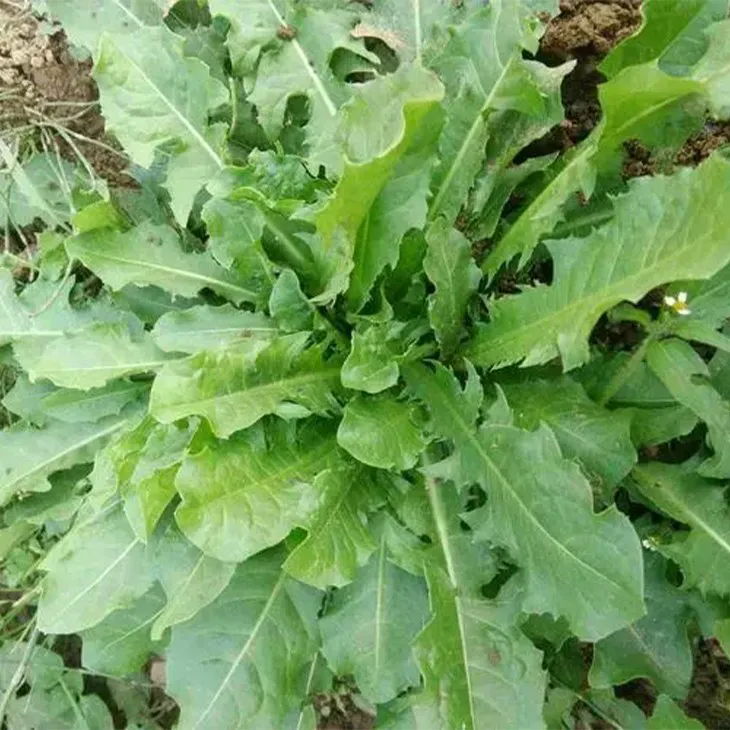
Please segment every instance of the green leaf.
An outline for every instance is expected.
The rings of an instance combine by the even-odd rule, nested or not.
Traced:
[[[423,627],[428,615],[428,600],[425,580],[401,569],[390,560],[384,533],[380,539],[377,551],[366,565],[357,572],[354,582],[335,593],[326,613],[320,622],[323,643],[322,652],[330,666],[337,675],[353,675],[359,689],[366,698],[375,703],[387,702],[403,691],[420,684],[420,675],[412,655],[411,642]]]
[[[75,282],[72,277],[62,286],[41,279],[26,287],[20,295],[15,296],[15,283],[10,272],[0,268],[0,343],[16,342],[16,353],[20,345],[37,346],[63,334],[67,331],[80,329],[93,323],[95,319],[108,321],[112,318],[109,311],[99,308],[73,309],[69,302],[69,295]]]
[[[161,25],[163,21],[163,10],[165,6],[165,0],[96,0],[93,9],[83,8],[73,0],[46,0],[46,6],[53,16],[63,25],[64,31],[75,45],[84,46],[94,52],[103,33],[121,37],[130,36],[144,27]]]
[[[270,442],[267,447],[258,442],[251,432],[240,433],[227,440],[215,441],[185,460],[177,476],[175,485],[183,501],[176,511],[176,520],[185,536],[205,553],[221,560],[239,562],[260,551],[277,544],[295,527],[304,524],[317,505],[320,497],[316,487],[325,487],[324,483],[315,484],[316,475],[338,463],[342,457],[334,440],[331,428],[324,422],[306,422],[294,441],[287,428],[272,428],[269,432]]]
[[[622,684],[639,677],[649,678],[658,690],[678,698],[684,698],[689,690],[692,673],[692,647],[687,634],[689,622],[693,615],[687,592],[670,585],[665,576],[667,563],[659,554],[644,551],[645,577],[645,599],[648,613],[635,623],[599,641],[595,646],[593,662],[589,676],[591,687],[606,688]]]
[[[546,423],[552,430],[560,446],[561,451],[566,458],[579,460],[589,477],[596,478],[612,489],[625,477],[636,462],[637,456],[630,437],[630,420],[626,413],[610,411],[595,404],[579,384],[567,377],[549,380],[528,380],[518,384],[500,384],[504,389],[508,401],[513,410],[516,425],[531,430],[538,428],[541,423]]]
[[[152,639],[156,641],[160,639],[167,628],[191,619],[201,610],[214,601],[228,585],[235,571],[236,563],[225,563],[204,554],[193,545],[173,527],[169,527],[155,547],[155,567],[158,579],[163,587],[167,601],[162,609],[155,617],[151,633]]]
[[[150,639],[150,627],[164,607],[164,595],[158,585],[135,601],[133,605],[116,610],[95,626],[82,632],[82,663],[85,668],[93,672],[115,676],[127,676],[140,670],[153,653],[161,653],[163,645]]]
[[[441,347],[442,357],[448,359],[458,345],[464,328],[464,319],[469,301],[477,289],[482,275],[472,258],[471,243],[459,232],[450,226],[444,218],[440,218],[430,226],[426,237],[428,248],[423,264],[425,272],[435,288],[435,293],[429,297],[429,319]]]
[[[647,723],[647,730],[703,730],[704,726],[700,721],[687,717],[679,706],[669,697],[665,695],[660,695],[655,706],[653,715],[649,719]]]
[[[464,16],[467,11],[465,4],[456,5],[450,0],[433,0],[429,2],[404,3],[397,0],[382,0],[371,7],[371,12],[362,18],[361,23],[355,30],[356,34],[371,38],[376,38],[387,44],[404,63],[422,59],[431,60],[435,54],[448,40],[447,28],[454,24]]]
[[[372,397],[358,395],[347,404],[337,434],[338,444],[361,462],[378,468],[403,470],[412,468],[416,463],[420,454],[427,446],[428,440],[423,432],[419,409],[412,404],[397,400],[391,395]]]
[[[55,227],[69,220],[75,211],[73,195],[77,188],[88,187],[90,183],[77,167],[66,161],[49,154],[34,154],[21,165],[15,158],[13,151],[0,139],[0,158],[5,164],[7,171],[0,172],[0,221],[5,229],[9,226],[20,227],[31,225],[36,219],[40,219],[51,228]]]
[[[262,304],[267,301],[274,281],[273,267],[266,256],[261,243],[265,222],[264,216],[257,206],[246,200],[231,201],[213,197],[203,208],[202,215],[208,231],[208,249],[219,263],[226,268],[234,271],[246,288],[257,294],[256,304]]]
[[[129,375],[159,370],[171,357],[156,347],[148,333],[131,331],[126,323],[105,324],[101,323],[80,331],[67,334],[51,339],[46,343],[39,341],[31,348],[27,342],[16,348],[16,358],[29,374],[31,380],[46,379],[61,387],[86,391],[102,388],[111,380]]]
[[[336,125],[338,108],[351,96],[351,87],[335,78],[330,67],[335,54],[344,48],[374,63],[379,63],[378,57],[366,51],[364,44],[349,34],[357,19],[352,4],[340,0],[302,5],[285,0],[256,0],[247,4],[244,14],[240,5],[233,0],[212,0],[210,13],[224,15],[232,23],[227,42],[236,75],[249,75],[255,70],[255,79],[248,100],[257,107],[259,121],[271,141],[279,136],[285,123],[287,108],[291,97],[305,97],[310,108],[310,118],[306,130],[311,164],[315,170],[321,163],[338,173],[340,164],[333,140]],[[277,37],[281,26],[291,27],[293,38],[286,40]]]
[[[685,75],[687,70],[704,54],[707,46],[704,30],[710,22],[723,19],[727,13],[727,3],[723,0],[645,0],[642,7],[644,22],[639,32],[621,42],[600,65],[601,72],[609,79],[628,66],[657,61],[661,68],[676,75]]]
[[[106,35],[102,37],[95,60],[94,78],[98,86],[102,109],[107,125],[136,163],[146,168],[151,168],[156,153],[163,145],[168,156],[166,185],[171,195],[171,206],[178,222],[184,226],[197,194],[222,166],[219,150],[222,143],[222,125],[208,125],[208,112],[227,101],[228,95],[224,85],[212,77],[207,66],[197,59],[185,57],[183,53],[183,40],[164,27],[135,29],[133,42],[122,42],[113,36]]]
[[[691,527],[688,533],[679,533],[671,544],[661,547],[661,551],[680,565],[685,576],[684,587],[698,587],[702,593],[730,594],[730,578],[724,567],[730,554],[730,516],[722,485],[687,471],[683,466],[653,462],[636,467],[632,473],[634,481],[640,492],[662,511],[672,518]]]
[[[70,423],[91,423],[119,413],[128,404],[141,399],[149,386],[145,383],[117,380],[101,388],[86,391],[59,389],[45,381],[32,383],[23,375],[3,400],[3,405],[16,414],[39,425],[43,425],[48,418]]]
[[[0,462],[3,466],[0,481],[0,503],[5,504],[15,495],[22,492],[43,492],[51,488],[48,476],[59,470],[66,469],[77,464],[91,462],[106,440],[125,426],[131,414],[127,413],[117,416],[112,416],[95,423],[76,424],[71,429],[66,423],[51,420],[42,430],[24,426],[0,431]]]
[[[479,483],[487,493],[486,505],[465,515],[467,522],[475,529],[476,537],[506,547],[525,573],[525,599],[523,609],[529,613],[547,613],[565,617],[578,637],[595,641],[631,623],[643,614],[641,558],[639,540],[628,519],[613,506],[595,515],[591,487],[576,464],[563,458],[553,432],[545,425],[530,433],[509,425],[487,423],[475,430],[469,396],[461,391],[454,377],[440,365],[435,375],[422,366],[409,368],[406,378],[411,392],[429,406],[434,432],[455,442],[455,455],[441,466],[445,476],[461,484]],[[564,592],[564,585],[580,585],[582,600],[578,602]]]
[[[592,134],[572,152],[557,161],[545,187],[523,211],[486,259],[483,269],[490,274],[519,255],[518,269],[524,267],[541,238],[552,231],[558,223],[564,219],[566,203],[579,191],[589,198],[593,193],[597,175],[609,179],[620,172],[624,143],[632,139],[638,139],[651,150],[672,151],[679,147],[691,133],[700,127],[705,116],[710,92],[708,81],[669,76],[652,63],[642,65],[628,68],[607,83],[599,86],[599,98],[604,115],[601,122]]]
[[[484,367],[505,365],[521,361],[524,366],[540,364],[560,355],[566,370],[579,366],[589,358],[587,337],[600,315],[623,300],[637,301],[652,288],[681,277],[707,279],[730,261],[730,250],[725,244],[721,206],[719,218],[706,219],[706,200],[710,197],[722,206],[723,195],[730,190],[730,165],[718,157],[714,157],[695,170],[683,170],[671,177],[659,176],[634,180],[629,193],[615,200],[614,220],[583,238],[571,238],[547,243],[554,261],[554,283],[494,301],[490,307],[490,323],[481,327],[464,353],[476,364]],[[702,231],[702,246],[696,246],[698,231]]]
[[[342,367],[341,374],[341,382],[344,387],[372,394],[378,393],[398,383],[399,373],[398,358],[388,345],[389,325],[379,326],[375,325],[363,330],[359,328],[353,332],[350,352]]]
[[[269,413],[288,418],[302,417],[311,414],[327,415],[340,409],[332,393],[338,390],[340,363],[336,357],[325,361],[321,347],[307,347],[308,332],[280,337],[261,350],[262,343],[245,344],[228,350],[202,353],[170,364],[161,371],[154,383],[151,396],[150,413],[163,423],[171,423],[183,417],[194,414],[206,417],[216,435],[225,438],[235,431],[247,428]]]
[[[649,366],[679,403],[688,408],[707,424],[710,442],[715,450],[715,455],[701,464],[697,471],[704,476],[718,478],[730,477],[730,444],[727,438],[730,427],[730,406],[711,385],[709,371],[706,364],[690,345],[677,339],[670,339],[650,344],[645,357]]]
[[[725,20],[710,26],[706,33],[709,43],[709,47],[707,52],[693,69],[693,77],[706,87],[708,98],[710,115],[724,119],[730,116],[730,68],[728,46],[730,39],[730,22]]]
[[[332,196],[315,215],[318,236],[312,244],[324,292],[320,298],[327,302],[346,289],[352,272],[350,302],[355,311],[365,303],[370,288],[385,265],[396,266],[401,237],[412,227],[419,227],[425,223],[427,187],[422,175],[422,166],[427,163],[429,142],[423,144],[423,135],[432,140],[434,119],[429,115],[443,96],[443,87],[434,75],[418,66],[411,66],[364,86],[345,109],[343,119],[345,169]]]
[[[277,279],[272,289],[269,301],[269,309],[273,318],[284,332],[294,332],[312,329],[312,324],[314,307],[302,292],[297,276],[291,269],[284,269]]]
[[[518,628],[519,598],[514,581],[505,586],[494,601],[481,600],[480,587],[496,575],[495,561],[483,548],[474,544],[469,533],[461,529],[458,517],[461,505],[453,486],[426,478],[426,486],[434,527],[434,553],[424,566],[428,583],[432,618],[414,642],[415,655],[425,682],[424,691],[414,699],[416,726],[433,730],[507,728],[541,728],[546,676],[541,666],[541,654]]]
[[[176,295],[194,297],[202,288],[209,288],[237,303],[244,301],[256,301],[258,295],[244,286],[238,276],[220,267],[208,253],[187,253],[182,250],[178,235],[172,228],[146,222],[122,234],[105,230],[96,230],[71,238],[65,245],[70,256],[80,260],[114,290],[119,290],[129,284],[158,286]]]
[[[448,114],[445,128],[439,143],[439,164],[433,176],[430,215],[432,220],[442,214],[450,224],[454,222],[485,159],[485,148],[492,135],[509,136],[499,128],[512,128],[519,141],[516,150],[514,142],[503,142],[497,147],[512,148],[514,153],[530,141],[539,137],[562,119],[560,104],[560,81],[573,65],[566,64],[556,69],[549,69],[541,64],[523,59],[523,50],[536,51],[537,38],[525,30],[525,10],[519,3],[508,0],[497,0],[473,13],[467,21],[453,30],[448,43],[432,63],[444,80],[447,92],[445,104]]]
[[[209,727],[218,730],[237,730],[244,727],[283,727],[283,719],[291,711],[298,708],[305,691],[307,663],[314,650],[315,622],[321,599],[319,592],[295,582],[280,570],[282,551],[274,550],[255,557],[238,566],[229,586],[218,598],[189,621],[174,627],[166,661],[168,691],[182,709],[179,730],[191,730]]]
[[[241,311],[228,304],[218,307],[203,305],[176,312],[167,313],[158,320],[152,331],[152,338],[161,349],[167,352],[197,353],[206,350],[226,349],[243,340],[266,341],[275,337],[278,331],[275,323],[264,315]]]
[[[282,568],[293,577],[303,582],[322,589],[332,586],[343,586],[354,579],[359,568],[366,563],[377,546],[369,528],[368,513],[383,501],[370,472],[354,464],[347,464],[321,471],[313,480],[313,488],[318,497],[318,502],[306,521],[300,524],[307,529],[307,537],[291,551]]]
[[[131,429],[121,433],[109,444],[101,456],[110,467],[116,487],[124,501],[124,510],[135,533],[145,542],[150,537],[168,505],[175,495],[174,479],[198,426],[197,420],[168,425],[160,424],[147,416]]]
[[[38,606],[37,621],[40,630],[49,634],[70,634],[96,626],[115,610],[128,605],[147,592],[152,582],[147,557],[143,546],[131,529],[121,509],[117,508],[104,512],[80,524],[61,540],[46,557],[40,567],[47,572]]]

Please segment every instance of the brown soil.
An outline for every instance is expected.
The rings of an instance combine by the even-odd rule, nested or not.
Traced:
[[[314,697],[313,705],[317,714],[318,721],[317,726],[318,730],[372,730],[375,718],[358,707],[349,694],[339,694],[335,695],[321,694]]]
[[[722,122],[708,121],[704,128],[696,134],[690,137],[676,155],[673,161],[669,160],[663,164],[657,161],[646,147],[636,140],[630,141],[624,145],[626,155],[622,172],[624,179],[628,179],[665,172],[670,172],[671,163],[682,166],[696,166],[709,157],[712,152],[730,144],[730,122]]]
[[[602,58],[621,40],[634,32],[641,22],[641,0],[561,0],[561,13],[549,22],[540,45],[539,58],[547,63],[556,65],[572,59],[579,61],[574,70],[566,76],[562,88],[563,103],[565,108],[565,121],[556,129],[529,149],[525,156],[544,154],[557,150],[568,149],[586,137],[600,120],[601,110],[598,98],[598,86],[604,79],[597,69]]]
[[[699,164],[703,161],[714,151],[730,143],[730,122],[716,122],[710,121],[703,130],[689,139],[677,155],[675,160],[677,164],[694,166]]]
[[[104,121],[95,102],[97,95],[96,85],[90,75],[91,61],[77,61],[71,53],[64,34],[60,31],[50,35],[44,34],[42,24],[26,9],[21,9],[19,0],[0,0],[0,136],[5,137],[21,134],[40,140],[42,124],[51,133],[49,137],[58,147],[63,155],[73,160],[76,154],[70,144],[49,125],[56,124],[74,134],[90,138],[86,140],[72,136],[73,141],[99,175],[113,185],[128,185],[131,179],[124,173],[128,163],[124,157],[99,145],[110,145],[110,140],[105,137]]]
[[[550,57],[563,60],[579,57],[604,55],[622,39],[633,32],[641,21],[641,0],[560,0],[561,13],[549,23],[542,41],[541,51]]]
[[[709,730],[728,730],[730,726],[730,662],[714,640],[700,642],[695,652],[694,661],[694,671],[690,693],[684,704],[684,708],[688,715],[697,719]]]

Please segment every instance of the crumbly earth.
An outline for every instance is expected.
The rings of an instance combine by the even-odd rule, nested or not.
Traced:
[[[113,185],[129,184],[129,179],[123,172],[128,163],[122,155],[104,148],[94,142],[110,143],[105,136],[104,121],[96,104],[97,90],[91,75],[91,61],[76,58],[69,47],[64,34],[31,14],[23,0],[0,0],[0,136],[6,137],[24,133],[30,138],[38,138],[39,124],[52,122],[89,139],[73,137],[74,143],[98,173]],[[63,138],[56,134],[53,138],[63,154],[73,160],[75,152]]]

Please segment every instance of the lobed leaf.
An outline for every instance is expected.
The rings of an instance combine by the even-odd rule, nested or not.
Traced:
[[[193,414],[207,418],[214,433],[223,439],[236,431],[247,428],[266,415],[275,414],[285,418],[298,418],[312,414],[327,415],[340,409],[334,395],[339,385],[340,361],[335,357],[325,361],[321,347],[307,347],[309,333],[304,332],[281,337],[267,344],[260,342],[244,343],[226,350],[200,353],[189,358],[171,363],[160,372],[153,385],[150,404],[150,413],[165,424]]]
[[[654,287],[679,278],[709,278],[729,262],[730,250],[724,244],[724,227],[718,216],[709,221],[705,214],[705,202],[710,196],[719,203],[730,188],[730,165],[717,156],[693,170],[684,170],[671,177],[657,177],[634,180],[628,194],[616,199],[613,221],[583,238],[571,238],[547,243],[554,260],[554,284],[541,286],[493,302],[490,308],[491,323],[481,326],[464,354],[481,367],[501,366],[522,361],[523,366],[541,364],[560,354],[565,371],[585,363],[589,356],[587,338],[600,315],[623,300],[636,301]]]
[[[332,431],[325,423],[315,421],[306,425],[298,435],[299,442],[293,441],[284,429],[272,429],[270,433],[271,443],[265,445],[256,442],[255,436],[246,431],[226,440],[216,440],[184,461],[175,481],[175,486],[183,500],[175,514],[178,525],[187,538],[205,553],[220,560],[240,562],[252,555],[277,544],[296,526],[306,524],[321,498],[319,490],[329,485],[323,480],[315,481],[317,474],[341,462],[342,455],[337,448]]]

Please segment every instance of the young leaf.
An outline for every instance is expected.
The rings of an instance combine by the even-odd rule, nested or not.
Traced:
[[[233,270],[247,289],[257,294],[256,304],[261,305],[267,301],[274,281],[274,268],[264,252],[261,242],[265,223],[264,215],[252,202],[245,200],[231,201],[219,198],[213,198],[203,207],[202,216],[208,231],[208,249],[219,263],[227,269]]]
[[[625,477],[636,462],[637,456],[630,437],[630,420],[625,413],[610,411],[595,404],[579,384],[567,377],[550,380],[528,380],[519,384],[501,384],[514,414],[516,425],[529,430],[537,428],[543,422],[550,426],[566,458],[579,460],[589,476],[598,478],[610,489],[614,487]]]
[[[5,504],[18,492],[42,492],[50,489],[49,476],[55,472],[79,464],[93,461],[94,455],[112,435],[121,430],[131,416],[130,412],[116,416],[112,416],[95,423],[78,424],[71,428],[61,421],[50,421],[42,430],[24,426],[0,431],[0,462],[3,466],[0,482],[0,503]]]
[[[117,436],[106,448],[103,457],[110,464],[115,480],[115,485],[124,501],[124,510],[135,533],[145,542],[150,537],[168,505],[175,495],[174,479],[198,426],[197,420],[168,425],[159,424],[150,417],[146,417],[132,429]]]
[[[686,716],[681,708],[669,697],[663,694],[659,696],[652,715],[647,722],[647,730],[703,730],[704,726],[702,722],[690,718]]]
[[[387,702],[408,688],[418,686],[420,679],[418,669],[412,656],[411,642],[423,627],[428,615],[428,600],[425,580],[401,569],[390,560],[384,533],[380,538],[378,548],[366,566],[359,570],[353,583],[335,593],[326,613],[320,621],[323,643],[322,652],[333,671],[338,675],[353,675],[359,689],[366,698],[375,703]]]
[[[689,526],[689,533],[678,535],[676,540],[669,545],[660,547],[662,552],[680,565],[685,576],[684,588],[697,587],[703,594],[712,593],[730,596],[730,577],[724,568],[730,555],[730,514],[724,495],[724,487],[690,472],[681,466],[652,462],[636,467],[632,473],[636,485],[642,494],[670,517]]]
[[[223,125],[208,125],[208,112],[227,101],[228,95],[225,86],[211,76],[208,67],[199,60],[183,56],[183,39],[163,27],[135,29],[133,42],[123,42],[113,36],[103,36],[95,59],[94,76],[98,86],[102,108],[108,126],[135,162],[145,168],[151,168],[157,150],[164,146],[168,156],[166,188],[170,191],[172,209],[179,224],[185,225],[196,195],[223,165],[218,149],[222,144]]]
[[[192,414],[206,416],[215,435],[225,438],[235,431],[247,428],[266,415],[275,414],[288,418],[302,417],[311,414],[327,415],[340,409],[333,392],[339,390],[339,374],[341,363],[336,357],[325,361],[320,347],[305,348],[310,336],[305,332],[278,338],[261,350],[262,343],[234,347],[223,351],[206,352],[170,364],[156,377],[151,394],[150,411],[155,418],[167,424]]]
[[[591,487],[575,463],[564,459],[552,431],[544,424],[535,432],[527,432],[509,425],[486,424],[477,430],[463,412],[465,400],[454,378],[442,367],[434,375],[422,366],[410,368],[406,377],[410,390],[429,407],[435,433],[453,439],[456,448],[454,457],[442,465],[445,475],[460,484],[479,483],[488,494],[486,505],[465,515],[479,538],[506,547],[525,572],[525,611],[565,617],[579,638],[597,640],[629,624],[643,614],[641,557],[639,540],[628,519],[613,506],[598,514],[594,514]],[[564,593],[563,585],[581,585],[581,601],[577,602]]]
[[[235,563],[225,563],[204,554],[188,541],[175,527],[170,526],[155,547],[155,569],[167,599],[162,608],[155,616],[151,631],[152,640],[159,641],[168,627],[182,623],[192,618],[201,610],[215,600],[230,582],[236,567]]]
[[[282,727],[285,716],[299,706],[305,692],[307,663],[313,653],[317,614],[321,600],[319,592],[297,583],[281,571],[282,550],[272,550],[255,557],[238,566],[229,586],[218,598],[189,621],[173,628],[166,664],[168,690],[181,708],[180,730],[198,730],[209,727],[218,730],[238,730],[243,727]]]
[[[178,235],[172,228],[146,222],[122,234],[103,229],[88,232],[67,240],[66,246],[69,256],[80,260],[114,290],[119,290],[129,284],[158,286],[176,295],[195,297],[202,288],[208,288],[237,303],[244,301],[255,302],[257,294],[244,286],[239,276],[220,267],[208,253],[187,253],[182,250]]]
[[[152,331],[152,338],[159,348],[167,352],[194,353],[228,348],[243,340],[266,341],[274,338],[278,332],[276,325],[273,321],[264,315],[240,311],[229,305],[217,307],[202,305],[181,311],[167,313],[158,320]]]
[[[715,450],[715,455],[701,464],[697,471],[704,476],[718,478],[730,477],[730,445],[727,435],[730,430],[730,406],[711,385],[709,371],[705,363],[690,345],[677,339],[671,339],[652,343],[647,350],[646,358],[649,366],[680,404],[688,408],[707,424],[710,442]]]
[[[541,666],[541,654],[518,628],[519,597],[514,581],[503,588],[495,601],[484,601],[480,595],[480,586],[495,577],[495,564],[459,525],[460,502],[452,485],[437,483],[428,477],[426,484],[434,527],[435,546],[431,558],[424,566],[429,590],[432,619],[415,640],[414,650],[425,684],[423,693],[415,697],[414,708],[416,726],[437,730],[450,730],[457,727],[469,730],[485,730],[489,728],[541,728],[546,676]]]
[[[296,526],[305,524],[318,503],[319,495],[314,482],[317,474],[337,464],[342,458],[329,427],[326,423],[314,421],[303,426],[295,443],[283,429],[271,428],[269,448],[258,445],[250,433],[241,433],[227,440],[217,440],[194,455],[187,458],[178,473],[175,485],[183,501],[176,511],[176,520],[185,536],[205,553],[221,560],[239,562],[260,551],[277,544]]]
[[[269,309],[274,320],[284,332],[296,332],[312,329],[312,324],[314,308],[302,291],[297,275],[291,269],[286,269],[281,272],[272,289],[269,301]]]
[[[670,584],[665,577],[667,563],[660,555],[645,550],[644,554],[645,576],[645,598],[647,606],[647,614],[635,623],[603,639],[596,644],[589,679],[592,687],[607,688],[625,683],[640,676],[650,679],[657,690],[681,699],[688,693],[692,672],[692,648],[687,634],[689,622],[693,613],[686,591],[681,590]]]
[[[352,335],[352,341],[350,353],[344,363],[341,372],[341,382],[344,387],[372,394],[376,394],[396,384],[399,376],[399,367],[396,354],[391,350],[388,344],[389,325],[379,326],[375,325],[363,330],[355,330]]]
[[[121,607],[109,615],[99,624],[82,632],[82,663],[85,668],[93,672],[115,676],[126,676],[140,671],[152,653],[161,653],[162,645],[150,639],[150,630],[152,623],[164,608],[164,595],[159,586],[155,586],[129,606]]]
[[[411,66],[365,86],[346,108],[343,124],[345,168],[331,199],[314,215],[318,234],[313,243],[313,252],[320,271],[323,301],[329,301],[338,293],[346,289],[352,272],[350,302],[356,312],[365,302],[370,288],[385,265],[396,266],[401,237],[412,227],[420,227],[425,221],[427,188],[422,177],[423,166],[428,164],[429,145],[433,142],[434,119],[430,114],[443,96],[443,88],[436,77],[419,66]]]
[[[428,248],[423,264],[424,270],[435,287],[435,293],[429,297],[429,319],[441,348],[442,357],[448,359],[457,347],[462,335],[468,302],[477,290],[481,277],[481,273],[472,258],[471,245],[463,235],[449,225],[445,218],[439,218],[430,226],[426,237]]]
[[[616,200],[614,220],[582,239],[574,238],[548,242],[555,268],[554,284],[535,288],[493,302],[490,308],[490,323],[481,327],[464,353],[476,364],[484,367],[505,365],[522,361],[524,366],[540,364],[560,355],[566,370],[579,366],[589,358],[587,336],[602,313],[623,300],[637,301],[655,286],[680,278],[709,278],[730,261],[730,249],[725,245],[724,226],[720,219],[725,208],[718,208],[720,218],[707,219],[704,207],[709,196],[720,203],[726,193],[730,212],[730,164],[717,156],[693,170],[684,170],[671,177],[659,176],[634,180],[629,193]],[[701,230],[702,246],[696,245]]]
[[[406,470],[413,467],[422,451],[426,448],[428,441],[423,432],[419,409],[412,404],[397,400],[391,395],[372,397],[359,395],[352,399],[346,406],[337,434],[338,444],[361,462],[377,468]]]
[[[62,539],[46,557],[41,566],[47,573],[38,607],[37,619],[40,630],[49,634],[70,634],[95,626],[113,611],[128,605],[147,592],[152,583],[152,576],[143,545],[132,531],[121,508],[114,508],[81,523]]]
[[[292,550],[283,565],[283,569],[296,579],[324,590],[330,586],[340,587],[353,580],[360,566],[364,565],[375,549],[376,544],[369,530],[367,515],[375,507],[379,506],[383,499],[373,480],[373,476],[369,471],[354,464],[347,464],[328,469],[319,473],[314,479],[313,486],[319,502],[303,525],[308,533],[306,538]]]

